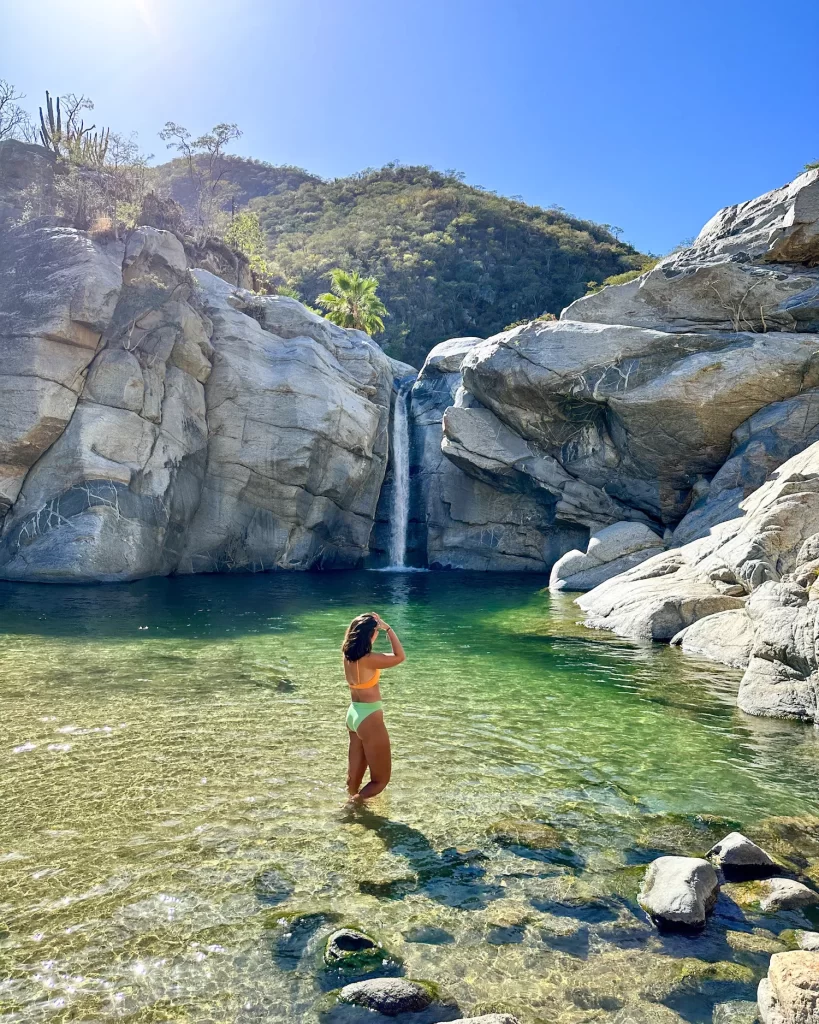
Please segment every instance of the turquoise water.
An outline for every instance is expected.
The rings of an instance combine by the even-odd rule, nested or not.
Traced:
[[[507,1006],[528,1022],[632,1019],[708,1021],[715,1002],[750,998],[771,952],[783,947],[782,924],[723,908],[703,938],[658,938],[634,904],[645,862],[661,852],[701,853],[733,826],[770,843],[784,842],[783,818],[817,815],[818,730],[744,716],[732,706],[739,673],[685,658],[675,649],[630,643],[582,628],[572,601],[542,593],[546,580],[528,575],[364,572],[185,578],[114,587],[74,588],[0,585],[0,699],[0,1021],[102,1020],[313,1021],[335,979],[324,974],[319,957],[323,939],[337,924],[358,924],[374,934],[412,977],[432,978],[468,1012]],[[348,619],[370,608],[382,614],[403,637],[409,661],[385,677],[383,691],[395,762],[391,787],[363,813],[345,807],[346,702],[338,649]],[[819,881],[819,837],[799,863]]]

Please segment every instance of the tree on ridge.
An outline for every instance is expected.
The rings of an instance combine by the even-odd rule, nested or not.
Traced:
[[[383,317],[388,315],[386,308],[376,293],[378,282],[375,277],[361,277],[358,271],[347,272],[341,268],[336,268],[331,273],[331,291],[319,295],[316,301],[326,312],[326,318],[342,327],[362,330],[371,335],[384,331]]]

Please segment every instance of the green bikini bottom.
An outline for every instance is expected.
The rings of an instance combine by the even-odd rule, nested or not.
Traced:
[[[346,724],[348,729],[356,733],[361,724],[368,716],[377,711],[382,709],[382,701],[378,700],[373,702],[352,702],[348,710],[346,718]]]

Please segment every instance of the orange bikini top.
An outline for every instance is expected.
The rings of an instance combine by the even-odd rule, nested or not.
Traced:
[[[378,684],[380,675],[380,669],[376,669],[372,679],[364,683],[359,682],[355,684],[348,683],[349,687],[355,689],[359,689],[370,688]],[[358,661],[355,661],[357,678],[360,678],[360,670]]]

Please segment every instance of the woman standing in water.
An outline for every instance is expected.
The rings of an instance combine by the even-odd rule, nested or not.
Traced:
[[[399,640],[392,627],[383,622],[376,613],[366,613],[355,618],[347,629],[342,646],[345,676],[351,692],[351,702],[346,721],[349,734],[349,749],[347,787],[351,798],[368,799],[383,791],[391,778],[391,757],[390,740],[384,722],[379,682],[381,670],[394,667],[405,661],[405,653]],[[392,654],[373,653],[372,647],[380,629],[385,631],[392,647]],[[368,766],[370,771],[370,781],[358,792]]]

